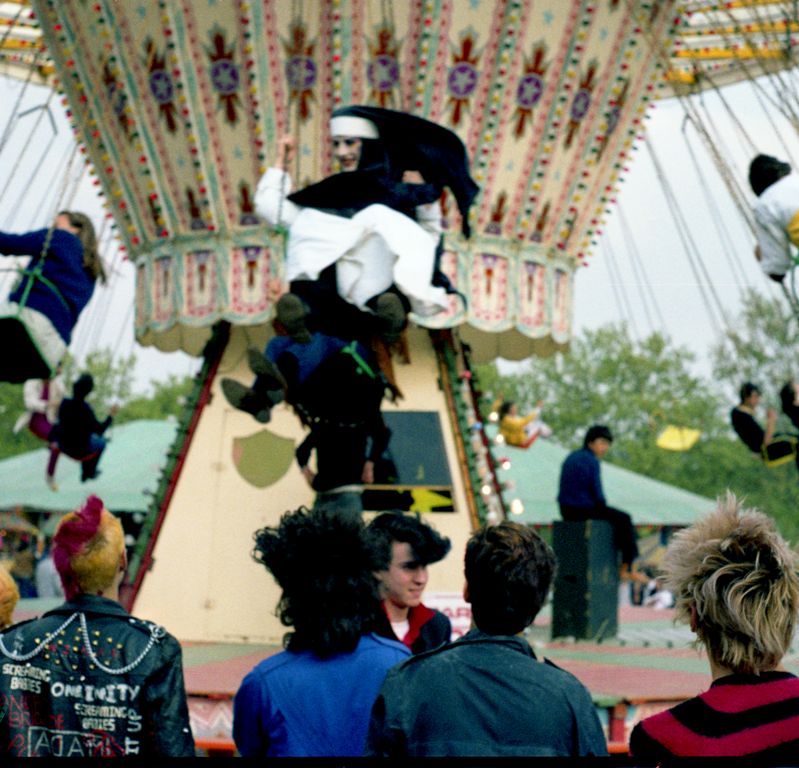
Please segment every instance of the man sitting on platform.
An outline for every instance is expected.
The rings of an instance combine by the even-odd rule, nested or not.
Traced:
[[[391,757],[458,756],[606,756],[606,742],[590,694],[576,678],[552,664],[538,660],[521,632],[532,623],[547,597],[555,568],[554,552],[532,528],[517,523],[505,522],[478,530],[468,542],[465,559],[464,599],[471,603],[475,628],[457,641],[407,660],[390,671],[372,711],[366,754]]]
[[[637,578],[633,572],[633,563],[638,558],[637,536],[629,514],[607,505],[602,487],[599,461],[607,454],[613,440],[611,430],[605,425],[593,425],[587,430],[582,448],[569,454],[563,464],[561,470],[558,499],[561,515],[565,521],[605,520],[612,526],[615,545],[621,556],[621,578]]]

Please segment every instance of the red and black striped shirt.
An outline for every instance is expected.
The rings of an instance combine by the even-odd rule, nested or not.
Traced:
[[[755,756],[773,758],[791,757],[795,760],[799,754],[799,678],[787,672],[769,672],[758,675],[729,675],[715,681],[709,690],[670,709],[641,721],[633,730],[630,741],[630,752],[636,758],[657,759],[674,756],[697,757]]]

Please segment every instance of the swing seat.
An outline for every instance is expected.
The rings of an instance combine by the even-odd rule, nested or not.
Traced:
[[[773,468],[795,460],[797,451],[797,438],[789,435],[779,435],[777,439],[762,448],[762,453],[763,461],[767,467]]]
[[[0,382],[21,383],[30,379],[50,379],[55,373],[57,367],[66,352],[66,345],[48,319],[41,312],[10,302],[0,303]]]

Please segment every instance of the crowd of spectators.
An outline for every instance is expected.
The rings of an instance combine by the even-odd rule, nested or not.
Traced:
[[[449,619],[422,603],[428,567],[447,556],[452,543],[414,513],[388,512],[367,520],[319,505],[286,512],[276,525],[256,531],[252,554],[282,589],[276,613],[287,630],[283,650],[266,658],[245,676],[234,698],[233,737],[242,757],[579,757],[608,755],[608,743],[590,693],[575,676],[536,654],[525,634],[547,600],[557,567],[554,551],[531,526],[505,521],[475,530],[465,548],[463,594],[472,611],[472,630],[452,642]],[[128,614],[119,604],[119,588],[128,564],[122,526],[94,495],[60,522],[52,542],[52,559],[66,602],[34,619],[10,624],[20,591],[4,569],[0,569],[0,708],[12,716],[0,718],[0,754],[18,756],[194,755],[179,643],[162,627]],[[672,537],[658,579],[675,599],[675,619],[688,624],[707,655],[713,684],[705,693],[637,723],[631,734],[630,753],[643,766],[676,756],[744,756],[789,761],[799,748],[794,722],[799,715],[799,679],[781,665],[793,639],[799,603],[798,558],[763,512],[746,508],[729,492],[712,512]]]

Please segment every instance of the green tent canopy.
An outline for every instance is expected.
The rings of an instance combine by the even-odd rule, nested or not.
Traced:
[[[713,500],[602,461],[601,466],[603,488],[608,504],[628,512],[637,526],[684,526],[693,523],[698,517],[714,508],[715,504]],[[570,451],[546,439],[538,438],[528,450],[505,445],[494,445],[493,452],[496,459],[507,458],[511,463],[509,470],[497,469],[500,481],[511,480],[512,488],[505,491],[504,496],[509,505],[515,499],[520,499],[524,512],[511,518],[528,523],[546,525],[560,519],[557,498],[561,465]],[[494,438],[497,430],[492,426],[487,428],[490,438]]]
[[[49,452],[45,447],[0,461],[0,511],[20,508],[34,512],[64,513],[78,508],[90,494],[94,494],[102,498],[108,508],[115,512],[146,512],[150,501],[150,495],[156,491],[161,471],[177,432],[177,422],[150,420],[140,420],[110,427],[106,435],[109,441],[100,463],[101,474],[97,479],[84,483],[80,482],[80,465],[63,454],[59,459],[56,475],[59,490],[53,493],[44,482]]]

